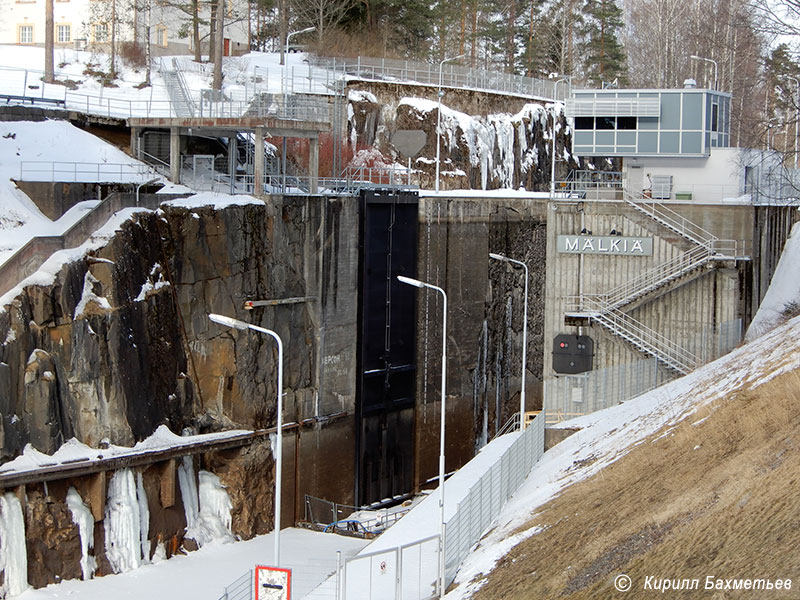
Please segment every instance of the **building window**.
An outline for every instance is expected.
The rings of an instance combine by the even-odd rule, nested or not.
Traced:
[[[108,25],[104,23],[97,23],[93,25],[92,34],[93,32],[93,41],[96,43],[104,43],[108,41]]]
[[[617,130],[632,130],[636,129],[637,125],[637,117],[617,117]]]
[[[60,24],[56,26],[57,42],[60,43],[67,43],[71,41],[71,26],[68,24]]]
[[[33,44],[33,25],[20,25],[18,29],[18,36],[20,44]]]
[[[594,117],[583,117],[575,117],[575,128],[583,130],[593,129],[594,125]]]
[[[156,33],[156,44],[165,48],[168,44],[167,39],[167,31],[166,27],[158,26]]]
[[[711,110],[712,108],[711,117],[711,130],[715,132],[719,130],[718,124],[719,122],[719,104],[713,101],[712,102]]]
[[[612,130],[616,128],[615,117],[602,117],[598,116],[596,119],[596,129],[601,130]]]

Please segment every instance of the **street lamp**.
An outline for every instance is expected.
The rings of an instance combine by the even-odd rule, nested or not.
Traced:
[[[440,436],[439,472],[440,508],[440,536],[439,559],[439,586],[440,598],[444,596],[445,586],[445,521],[444,498],[445,468],[445,446],[446,386],[446,352],[447,330],[447,296],[443,289],[434,285],[404,276],[396,277],[400,282],[420,288],[426,288],[439,292],[443,297],[442,326],[442,356],[441,379],[441,413]]]
[[[550,193],[551,199],[555,199],[555,175],[556,153],[556,119],[555,106],[554,104],[553,112],[553,122],[552,145],[551,168],[551,186]],[[565,76],[556,81],[554,85],[554,103],[557,101],[557,87],[560,82],[568,82],[571,78],[571,76]]]
[[[714,67],[714,73],[713,88],[711,89],[717,90],[717,72],[718,66],[716,61],[712,59],[699,56],[695,55],[691,55],[690,58],[696,60],[704,61],[712,63]]]
[[[137,208],[139,205],[140,194],[140,190],[142,187],[151,185],[156,183],[160,181],[161,177],[156,177],[141,183],[137,185],[135,195],[135,200]]]
[[[440,61],[439,68],[438,93],[437,127],[436,166],[435,191],[438,192],[440,188],[439,186],[440,168],[440,136],[441,108],[442,106],[441,101],[443,93],[442,90],[442,79],[443,75],[442,70],[443,65],[447,62],[459,59],[465,57],[467,54],[462,54],[457,56],[446,58]]]
[[[519,415],[520,423],[520,431],[523,431],[525,427],[525,422],[524,418],[525,414],[526,394],[525,396],[526,386],[526,375],[527,323],[528,293],[528,278],[529,274],[527,265],[523,262],[495,253],[489,253],[489,257],[493,259],[509,263],[513,266],[519,266],[523,268],[525,274],[524,297],[523,331],[522,352],[522,373],[521,388],[520,411]]]
[[[275,496],[274,507],[275,533],[274,544],[275,566],[280,566],[280,534],[282,459],[282,432],[283,424],[282,411],[283,379],[282,375],[283,369],[283,347],[281,339],[274,331],[226,316],[215,314],[209,314],[210,320],[221,325],[241,330],[252,330],[272,336],[276,341],[278,349],[277,411],[276,449],[275,464]]]
[[[786,75],[786,78],[792,80],[796,85],[796,93],[794,101],[795,105],[795,138],[794,142],[795,168],[798,168],[798,138],[800,135],[800,130],[797,128],[800,124],[800,80],[794,77]]]
[[[316,29],[315,25],[304,29],[288,33],[286,38],[285,43],[281,51],[280,64],[284,65],[285,62],[284,57],[285,54],[288,50],[289,42],[290,38],[296,35],[309,32]]]

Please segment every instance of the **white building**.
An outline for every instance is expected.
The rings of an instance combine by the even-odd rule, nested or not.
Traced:
[[[148,2],[143,0],[54,0],[54,47],[102,48],[110,42],[112,23],[116,22],[115,38],[121,42],[144,42]],[[0,5],[5,16],[0,23],[0,44],[45,45],[45,0],[0,0]],[[193,53],[190,15],[162,1],[150,2],[150,39],[153,55]],[[249,51],[247,0],[230,0],[226,5],[224,47],[224,55],[236,55]],[[200,25],[201,51],[208,53],[209,27]],[[200,19],[207,23],[211,17],[208,3],[199,3],[201,8]]]

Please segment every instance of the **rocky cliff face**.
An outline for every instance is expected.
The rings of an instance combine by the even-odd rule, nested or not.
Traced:
[[[441,110],[440,189],[473,189],[522,188],[535,191],[549,189],[554,117],[557,140],[557,178],[563,178],[570,168],[578,168],[578,161],[569,153],[572,133],[559,107],[524,99],[471,90],[446,90]],[[432,188],[435,176],[436,134],[439,106],[436,100],[436,89],[424,86],[403,86],[370,82],[357,84],[349,93],[349,111],[348,138],[354,148],[375,147],[386,157],[406,166],[407,158],[392,144],[392,136],[396,130],[422,130],[428,135],[425,145],[412,160],[412,167],[422,187]]]

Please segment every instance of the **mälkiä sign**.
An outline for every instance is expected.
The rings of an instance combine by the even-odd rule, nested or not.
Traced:
[[[558,235],[557,240],[557,250],[561,253],[588,254],[608,254],[634,256],[653,256],[653,238],[580,235]]]

